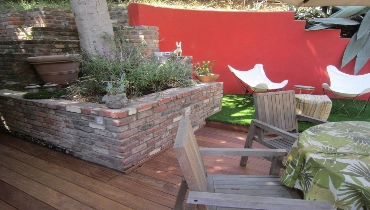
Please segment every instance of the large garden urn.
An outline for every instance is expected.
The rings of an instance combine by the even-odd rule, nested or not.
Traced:
[[[44,83],[53,83],[61,85],[62,84],[70,84],[74,82],[78,78],[79,66],[80,62],[78,61],[81,59],[81,55],[77,54],[71,54],[69,55],[51,55],[45,56],[27,57],[27,61],[34,66],[37,72],[40,76]]]

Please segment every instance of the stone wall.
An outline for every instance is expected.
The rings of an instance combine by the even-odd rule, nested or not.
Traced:
[[[22,92],[0,90],[0,128],[17,136],[49,146],[73,155],[79,158],[106,166],[117,170],[124,171],[171,145],[174,141],[177,132],[178,122],[183,115],[189,115],[195,130],[205,125],[205,118],[221,110],[223,83],[215,83],[201,84],[193,87],[185,88],[176,88],[153,94],[129,103],[126,108],[116,110],[107,108],[103,104],[81,103],[64,100],[30,100],[22,99]]]

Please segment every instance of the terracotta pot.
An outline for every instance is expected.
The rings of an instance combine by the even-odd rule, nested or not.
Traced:
[[[79,60],[82,56],[78,54],[72,54],[70,55],[53,55],[47,56],[27,57],[27,61],[35,67],[37,72],[40,76],[44,83],[67,84],[73,83],[78,77],[79,67]]]
[[[197,79],[203,83],[207,83],[215,81],[219,76],[218,74],[214,74],[210,75],[195,75]]]

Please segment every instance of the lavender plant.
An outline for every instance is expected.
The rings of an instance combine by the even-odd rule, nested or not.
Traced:
[[[115,95],[121,93],[125,93],[126,85],[128,82],[125,77],[125,73],[121,73],[120,78],[118,79],[111,77],[111,81],[107,81],[106,90],[106,92],[110,95]]]
[[[82,74],[78,82],[69,87],[69,98],[79,100],[83,97],[87,97],[95,101],[107,93],[110,94],[124,90],[128,98],[135,98],[140,96],[174,87],[185,87],[195,84],[191,78],[192,70],[191,65],[181,60],[174,58],[169,58],[166,63],[161,63],[155,55],[147,56],[144,52],[145,43],[137,44],[129,42],[122,31],[117,31],[113,42],[107,41],[103,55],[97,55],[85,54],[81,62],[82,66],[81,72]],[[108,43],[114,43],[114,47],[109,46]]]

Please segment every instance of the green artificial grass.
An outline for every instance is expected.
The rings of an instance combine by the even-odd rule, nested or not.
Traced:
[[[222,107],[221,111],[207,118],[206,120],[209,121],[221,122],[229,124],[249,126],[251,122],[255,117],[254,105],[252,100],[245,100],[244,95],[224,94],[222,101]],[[331,112],[329,116],[328,121],[332,122],[345,121],[370,121],[370,107],[367,108],[364,113],[357,117],[358,111],[352,101],[343,99],[340,100],[346,103],[346,108],[350,115],[349,117],[343,109],[337,110],[341,106],[336,98],[332,98],[332,107]],[[299,121],[299,133],[306,129],[315,125],[315,124],[307,122]],[[356,101],[357,107],[362,108],[366,101]]]
[[[48,92],[45,90],[41,90],[37,93],[27,93],[23,95],[23,98],[28,99],[45,99],[58,98],[67,93],[66,92],[65,90],[56,90],[56,91],[52,93]]]
[[[242,125],[249,126],[251,122],[251,120],[255,118],[255,112],[254,108],[253,101],[249,100],[245,100],[244,95],[237,95],[227,94],[229,95],[224,95],[222,101],[222,107],[221,111],[218,112],[207,118],[208,121],[213,121],[220,122],[237,125]]]

